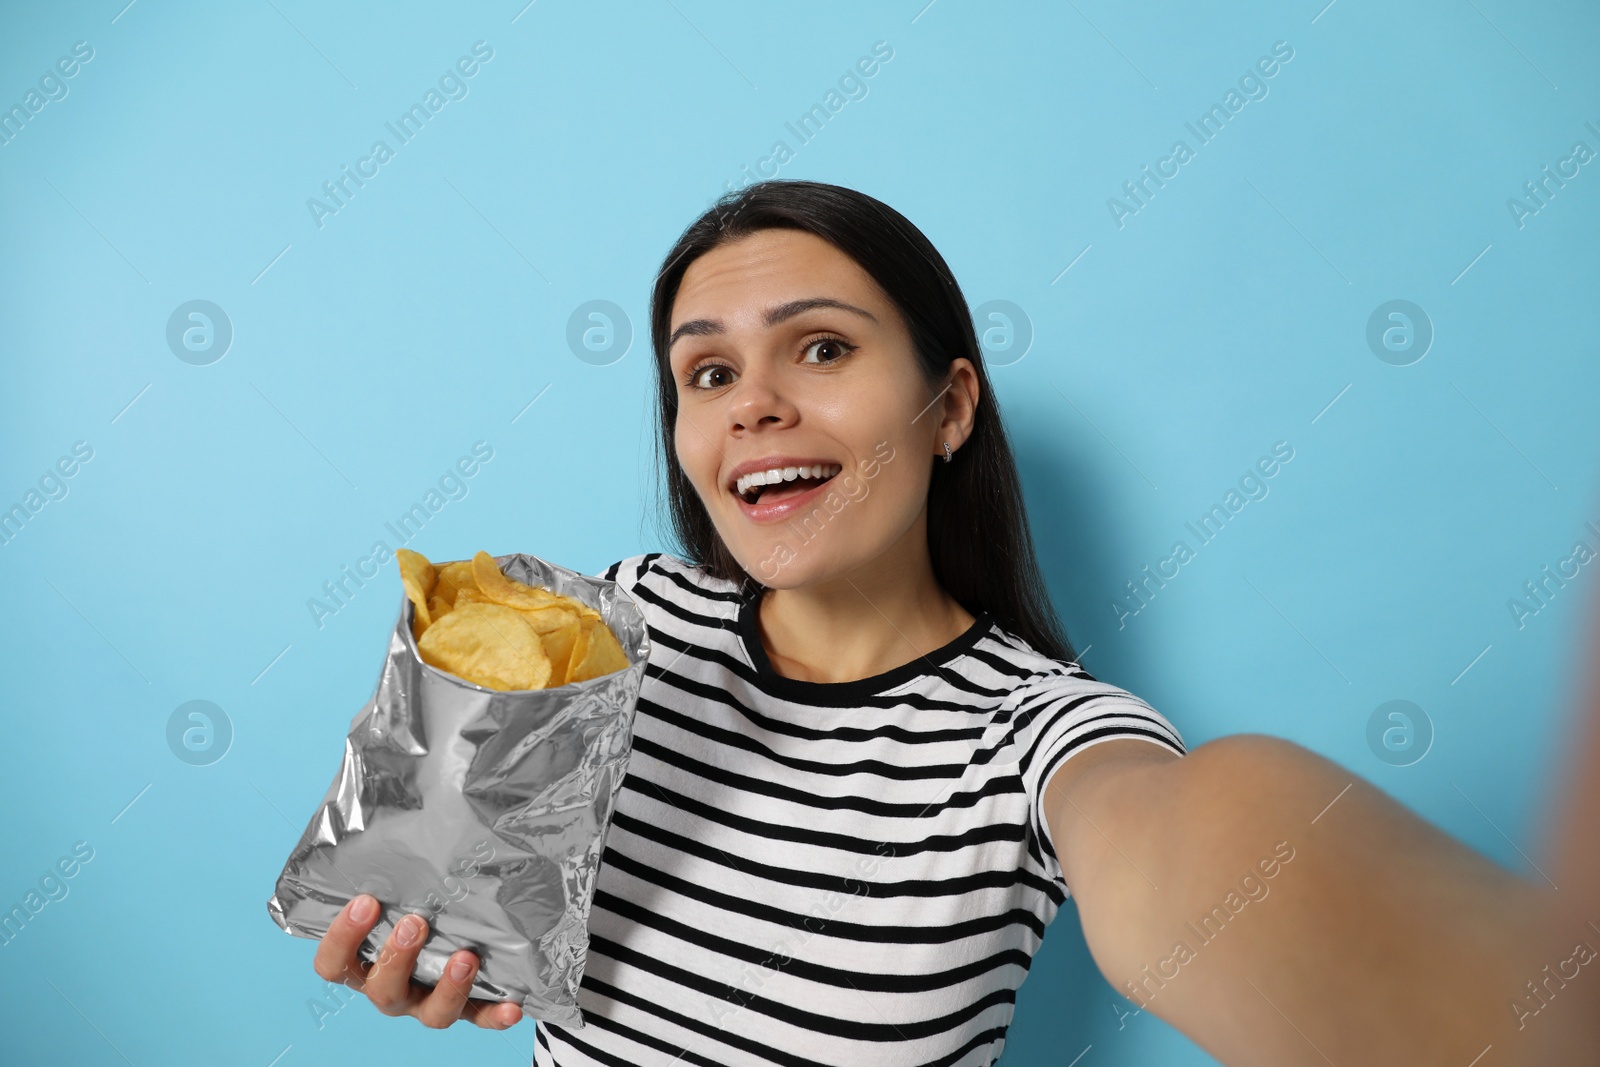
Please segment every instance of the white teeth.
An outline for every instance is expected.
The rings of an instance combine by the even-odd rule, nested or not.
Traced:
[[[778,468],[750,473],[740,477],[735,484],[735,490],[741,496],[754,486],[774,484],[799,479],[814,479],[832,477],[842,471],[842,467],[836,464],[820,464],[818,465]]]

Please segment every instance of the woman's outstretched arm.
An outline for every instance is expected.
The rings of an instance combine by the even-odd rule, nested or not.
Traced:
[[[1514,875],[1432,825],[1360,777],[1292,742],[1260,735],[1235,735],[1203,744],[1182,759],[1141,741],[1106,742],[1066,762],[1051,780],[1044,807],[1066,880],[1078,902],[1087,942],[1103,974],[1132,1004],[1165,1019],[1231,1067],[1422,1065],[1470,1066],[1600,1064],[1600,930],[1592,900]]]

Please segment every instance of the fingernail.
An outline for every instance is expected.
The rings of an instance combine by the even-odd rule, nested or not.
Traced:
[[[395,935],[398,944],[404,947],[409,947],[416,943],[421,936],[422,921],[414,916],[407,915],[397,926]]]
[[[377,910],[377,900],[370,895],[362,894],[353,899],[349,908],[349,917],[355,922],[364,923],[375,917]]]
[[[460,983],[466,979],[471,969],[471,961],[465,957],[461,957],[452,961],[449,967],[450,978]]]

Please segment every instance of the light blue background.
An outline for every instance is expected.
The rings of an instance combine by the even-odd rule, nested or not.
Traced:
[[[401,595],[392,565],[319,629],[306,606],[479,440],[495,455],[411,544],[434,558],[526,550],[589,572],[664,543],[652,519],[647,287],[680,229],[784,139],[796,153],[780,174],[843,183],[888,201],[923,229],[951,263],[972,305],[1007,299],[1022,308],[1035,336],[1025,358],[997,350],[993,384],[1014,438],[1050,588],[1089,669],[1151,700],[1196,744],[1248,730],[1289,737],[1365,776],[1504,864],[1527,874],[1575,688],[1584,606],[1600,594],[1593,562],[1519,629],[1506,603],[1600,524],[1596,455],[1600,162],[1591,162],[1519,229],[1506,202],[1580,140],[1600,151],[1600,10],[1587,0],[1225,5],[894,3],[761,6],[691,0],[371,5],[359,12],[298,0],[219,5],[116,1],[5,7],[0,20],[0,103],[9,108],[80,39],[95,55],[0,153],[1,508],[16,503],[77,440],[95,454],[0,552],[6,680],[0,908],[20,902],[54,860],[86,840],[96,855],[0,954],[0,1058],[9,1063],[164,1064],[528,1063],[535,1027],[500,1034],[387,1020],[360,999],[317,1027],[312,943],[283,935],[264,910],[280,866],[335,770],[348,721],[370,694]],[[1083,1066],[1213,1062],[1149,1012],[1116,1021],[1121,1000],[1095,971],[1069,906],[1023,987],[1005,1063]],[[467,87],[320,229],[305,205],[399,115],[480,39],[495,50]],[[1281,439],[1295,457],[1139,614],[1118,622],[1112,600]],[[1369,314],[1397,297],[1422,306],[1436,331],[1426,358],[1403,368],[1379,360],[1365,342]],[[1366,719],[1391,698],[1417,702],[1437,733],[1421,762],[1394,768],[1367,748]],[[164,339],[173,309],[197,298],[222,306],[236,333],[224,359],[204,367],[179,361]],[[236,735],[219,763],[188,766],[167,748],[167,718],[192,698],[220,704]],[[636,335],[624,357],[604,367],[577,358],[565,338],[573,309],[598,298],[621,305]],[[1279,40],[1295,55],[1209,145],[1185,130]],[[807,145],[786,129],[881,39],[894,55]],[[1119,229],[1106,202],[1181,137],[1196,156]]]

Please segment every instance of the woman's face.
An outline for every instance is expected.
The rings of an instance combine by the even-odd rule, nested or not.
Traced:
[[[768,588],[793,588],[851,575],[911,537],[922,537],[931,467],[945,440],[958,449],[970,430],[970,410],[961,418],[962,399],[976,391],[964,376],[957,400],[946,399],[943,381],[929,388],[917,365],[909,333],[890,299],[856,262],[822,238],[799,230],[767,229],[727,243],[697,258],[686,271],[673,306],[668,352],[680,402],[675,427],[677,457],[728,548],[746,571]]]

